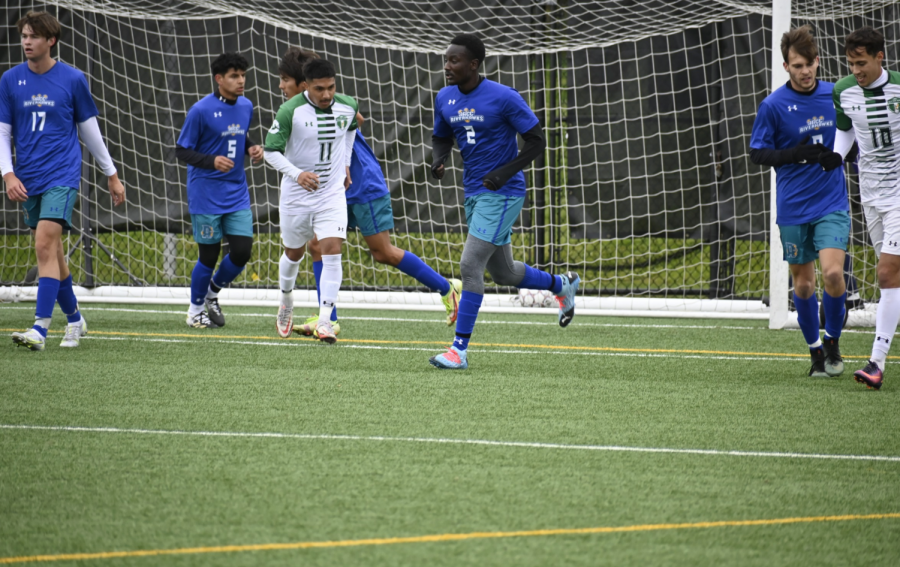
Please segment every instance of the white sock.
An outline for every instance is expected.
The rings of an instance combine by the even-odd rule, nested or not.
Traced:
[[[884,369],[886,360],[894,334],[900,320],[900,288],[880,289],[881,297],[877,308],[875,340],[873,344],[871,360],[877,363],[880,369]]]
[[[35,325],[40,327],[44,329],[45,330],[49,329],[49,327],[51,323],[51,318],[36,318],[35,321]]]
[[[331,314],[334,309],[342,279],[342,273],[341,254],[335,255],[322,255],[323,268],[320,280],[320,303],[319,322],[330,321]]]
[[[299,269],[299,265],[301,259],[295,262],[291,261],[286,254],[283,254],[280,259],[279,266],[279,284],[283,295],[290,294],[294,288]]]
[[[821,338],[814,343],[808,345],[810,349],[812,349],[817,348],[822,346],[822,343]]]
[[[210,287],[206,295],[206,299],[217,299],[218,295],[218,292],[213,291],[212,287]]]
[[[192,303],[189,304],[188,316],[192,318],[201,313],[205,309],[205,304],[196,305]]]

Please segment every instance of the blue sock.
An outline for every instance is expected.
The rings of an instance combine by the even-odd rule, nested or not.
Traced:
[[[323,268],[323,263],[320,259],[320,261],[314,261],[313,266],[314,276],[316,284],[317,299],[317,303],[321,303],[320,292],[319,293],[320,281],[321,277]],[[335,306],[332,311],[331,317],[331,321],[333,322],[337,321],[337,310]]]
[[[847,294],[846,292],[839,297],[832,297],[826,292],[823,293],[823,303],[825,315],[825,331],[828,337],[835,338],[840,338],[844,318],[845,304]]]
[[[447,280],[426,264],[416,255],[408,251],[404,251],[404,256],[396,267],[401,271],[417,280],[433,291],[437,291],[443,296],[450,292],[450,284]]]
[[[798,316],[798,322],[808,346],[814,344],[820,340],[819,333],[819,314],[818,303],[815,293],[806,300],[801,299],[794,293],[793,297]]]
[[[231,261],[230,254],[225,256],[223,260],[219,263],[219,268],[213,277],[212,282],[219,288],[223,288],[230,284],[244,269],[244,266],[237,266]]]
[[[213,269],[205,265],[198,261],[196,264],[191,276],[191,303],[198,306],[203,305],[208,291],[210,282],[213,274]]]
[[[466,350],[483,300],[483,294],[478,294],[463,290],[459,303],[459,309],[456,327],[456,337],[452,345],[459,350]]]
[[[77,323],[82,319],[78,309],[78,302],[73,290],[72,276],[70,275],[64,280],[60,281],[59,289],[56,300],[64,314],[66,315],[68,323]]]
[[[561,293],[563,285],[562,278],[537,269],[525,264],[525,274],[518,286],[520,288],[540,290],[549,290],[555,294]]]
[[[38,282],[37,301],[35,313],[36,322],[33,328],[39,332],[42,336],[46,337],[50,321],[59,291],[60,284],[60,280],[54,278],[40,277]]]

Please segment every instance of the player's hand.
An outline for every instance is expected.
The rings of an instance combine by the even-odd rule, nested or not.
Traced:
[[[222,156],[216,156],[214,163],[215,169],[221,172],[226,173],[230,171],[234,166],[234,162],[230,159],[226,157]]]
[[[346,175],[344,183],[345,191],[349,189],[349,188],[352,183],[352,182],[349,165],[347,168],[346,166]]]
[[[262,146],[258,145],[254,145],[248,149],[248,153],[253,163],[259,163],[263,159],[264,155],[264,150]]]
[[[4,181],[6,185],[6,191],[9,198],[15,202],[25,202],[28,198],[26,189],[19,179],[15,175],[12,171],[3,176]]]
[[[445,169],[444,164],[433,164],[431,170],[433,178],[438,179],[438,180],[442,179],[445,173]]]
[[[827,149],[821,153],[818,159],[818,162],[822,167],[824,171],[831,171],[840,167],[843,165],[843,159],[839,153]]]
[[[108,186],[114,207],[123,203],[125,199],[125,191],[123,183],[119,179],[117,173],[115,173],[108,177]]]
[[[815,144],[808,144],[811,136],[807,136],[801,144],[793,148],[793,162],[801,164],[810,163],[818,163],[819,156],[822,152],[826,151],[823,145],[819,143]]]
[[[483,180],[483,186],[492,191],[496,191],[498,189],[495,185],[493,181],[487,178]]]
[[[313,192],[319,188],[319,176],[312,172],[303,172],[297,177],[297,182],[300,186],[308,191]]]

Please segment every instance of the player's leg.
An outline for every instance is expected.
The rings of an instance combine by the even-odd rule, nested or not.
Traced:
[[[60,285],[56,301],[67,318],[67,324],[63,340],[60,344],[61,347],[72,348],[79,346],[81,337],[87,334],[87,325],[79,309],[77,299],[74,293],[72,277],[66,262],[63,246],[59,245],[57,257],[60,275]]]
[[[323,267],[322,256],[317,237],[307,243],[307,248],[312,258],[313,270],[317,296],[317,302],[321,302],[320,285]],[[318,313],[307,318],[303,323],[294,325],[294,332],[301,335],[308,336],[314,336],[319,318]],[[340,334],[340,326],[337,320],[337,309],[335,308],[332,312],[330,319],[336,336]]]
[[[229,245],[229,253],[220,261],[218,269],[211,279],[205,300],[205,306],[210,320],[220,327],[225,326],[225,318],[218,301],[218,295],[222,288],[226,287],[241,274],[251,257],[253,240],[252,215],[249,208],[224,215],[222,221],[223,231]]]
[[[825,371],[830,376],[839,376],[843,371],[844,367],[839,345],[839,341],[845,318],[847,293],[844,271],[846,252],[850,229],[850,220],[848,211],[840,211],[828,215],[814,222],[814,243],[818,252],[824,285],[822,305],[825,316],[825,333],[823,339],[823,345],[825,353]]]
[[[198,259],[192,271],[190,289],[190,302],[186,320],[188,327],[205,329],[219,327],[216,323],[211,320],[205,308],[206,304],[206,297],[216,264],[221,251],[222,227],[222,215],[206,214],[193,214],[192,218],[193,234],[195,241],[198,245]]]
[[[289,337],[293,331],[293,289],[295,285],[300,263],[304,255],[306,243],[314,236],[312,228],[312,213],[303,213],[294,215],[282,214],[280,218],[282,241],[284,248],[284,252],[279,262],[279,286],[281,290],[281,299],[278,313],[276,319],[276,330],[283,339]]]
[[[322,255],[322,271],[319,288],[320,296],[320,302],[319,319],[316,326],[316,335],[319,340],[333,345],[337,340],[331,319],[331,315],[336,307],[336,302],[343,276],[341,258],[341,250],[347,230],[348,219],[346,205],[342,203],[339,207],[319,212],[314,215],[314,229]]]
[[[793,298],[798,317],[798,323],[809,349],[811,365],[808,375],[812,377],[828,377],[825,368],[825,353],[820,338],[818,301],[816,295],[816,282],[815,261],[817,257],[813,237],[813,229],[810,223],[799,225],[779,226],[783,248],[783,259],[788,262],[794,286]]]

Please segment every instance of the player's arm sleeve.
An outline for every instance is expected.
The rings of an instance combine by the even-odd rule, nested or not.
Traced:
[[[175,154],[177,159],[189,165],[204,169],[215,169],[215,160],[216,156],[202,153],[191,149],[186,148],[180,145],[176,144],[176,149]]]
[[[0,122],[0,175],[5,175],[14,171],[12,155],[12,126],[4,122]]]
[[[264,157],[267,163],[278,171],[294,180],[296,180],[303,171],[295,166],[286,158],[282,152],[273,150],[264,150]]]
[[[351,165],[353,152],[356,136],[356,130],[350,132],[349,131],[345,137],[346,149],[346,155],[345,164],[348,168]]]
[[[117,171],[106,145],[102,137],[96,115],[90,118],[77,124],[79,136],[106,176],[116,175]]]
[[[764,103],[759,106],[757,115],[753,123],[750,142],[750,159],[754,164],[771,167],[777,167],[795,162],[792,149],[775,149],[775,134],[777,127],[777,123],[768,105]]]
[[[449,156],[452,150],[454,142],[453,137],[446,137],[435,134],[432,137],[432,154],[433,156],[431,168],[433,172],[444,163]]]
[[[536,124],[529,130],[522,134],[525,143],[522,149],[516,158],[488,173],[484,180],[490,184],[495,191],[504,186],[509,180],[513,176],[524,169],[543,152],[546,146],[546,141],[540,124]]]
[[[834,152],[840,154],[842,158],[846,158],[856,141],[854,129],[852,127],[848,130],[837,129],[835,135]]]
[[[249,151],[251,147],[258,145],[248,132],[245,136],[245,154],[249,154]]]

